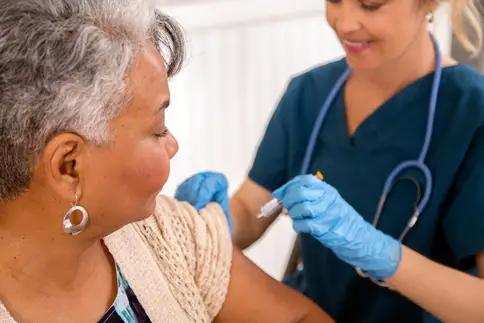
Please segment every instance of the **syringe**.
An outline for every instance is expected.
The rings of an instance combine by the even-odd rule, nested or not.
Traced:
[[[271,217],[277,215],[278,215],[283,212],[283,206],[282,201],[279,200],[275,198],[274,198],[262,206],[258,215],[257,218],[262,218]],[[315,175],[318,179],[323,180],[324,178],[321,172],[317,171]]]
[[[259,218],[270,217],[271,217],[282,212],[283,208],[282,201],[279,200],[275,198],[274,198],[268,202],[261,207],[260,212],[257,217]]]

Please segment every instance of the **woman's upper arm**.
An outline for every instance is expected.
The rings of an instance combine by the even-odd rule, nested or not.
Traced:
[[[234,248],[232,262],[231,277],[226,299],[219,314],[215,319],[214,323],[254,323],[259,322],[264,323],[268,322],[275,323],[311,322],[326,323],[334,321],[317,306],[308,299],[297,292],[285,286],[281,283],[271,278],[252,263],[238,250]]]

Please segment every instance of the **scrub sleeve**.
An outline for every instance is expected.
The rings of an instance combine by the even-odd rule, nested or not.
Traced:
[[[443,221],[444,232],[447,239],[457,261],[467,269],[475,264],[474,256],[479,253],[484,252],[484,141],[484,126],[481,126],[475,135],[468,148],[468,154],[465,158],[457,177],[446,209],[448,210],[444,216]]]

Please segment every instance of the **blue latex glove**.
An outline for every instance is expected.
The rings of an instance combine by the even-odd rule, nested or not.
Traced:
[[[374,279],[383,280],[394,275],[400,263],[402,251],[401,243],[397,240],[375,228],[361,217],[339,194],[336,189],[312,175],[303,175],[295,178],[274,192],[273,196],[282,202],[284,207],[293,220],[293,226],[296,232],[309,234],[333,251],[337,257],[349,264],[360,268]]]
[[[197,211],[203,208],[211,202],[215,202],[221,205],[226,217],[229,227],[232,236],[232,221],[229,210],[228,183],[226,178],[222,173],[208,172],[202,172],[194,175],[183,182],[177,189],[175,194],[175,198],[180,201],[184,201],[189,203],[197,209]]]

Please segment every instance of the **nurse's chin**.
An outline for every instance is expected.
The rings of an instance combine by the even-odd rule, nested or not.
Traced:
[[[352,70],[366,70],[364,71],[374,70],[381,66],[381,61],[373,59],[373,58],[355,55],[348,54],[347,53],[346,58],[347,63]]]

